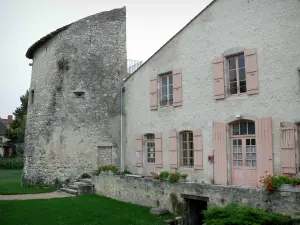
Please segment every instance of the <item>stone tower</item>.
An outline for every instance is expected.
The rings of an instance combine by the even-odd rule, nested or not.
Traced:
[[[119,164],[120,158],[119,154],[120,140],[120,95],[121,83],[126,73],[126,9],[125,7],[93,15],[63,27],[42,38],[31,46],[26,53],[26,57],[33,60],[29,102],[25,143],[26,143],[25,164],[23,178],[28,181],[52,182],[55,178],[62,179],[69,177],[75,177],[86,171],[89,172],[100,164],[109,163]]]

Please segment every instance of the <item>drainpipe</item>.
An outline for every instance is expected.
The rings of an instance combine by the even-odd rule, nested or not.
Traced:
[[[120,134],[121,138],[120,136],[121,156],[120,163],[121,171],[125,170],[124,169],[124,165],[123,148],[123,89],[124,79],[121,83],[121,85],[120,92],[121,90],[120,97],[120,105],[121,103],[120,108],[121,109],[120,112],[121,112],[120,115],[121,126],[120,130],[121,128]]]

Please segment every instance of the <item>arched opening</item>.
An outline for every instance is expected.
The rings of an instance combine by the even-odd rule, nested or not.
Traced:
[[[237,185],[246,185],[255,186],[257,178],[256,174],[257,160],[256,149],[255,126],[255,122],[250,120],[240,120],[229,123],[230,127],[230,133],[231,155],[232,177],[232,184]]]
[[[183,167],[193,167],[194,165],[194,143],[193,132],[191,131],[183,131],[179,133],[179,140],[180,152],[179,150],[180,166]]]

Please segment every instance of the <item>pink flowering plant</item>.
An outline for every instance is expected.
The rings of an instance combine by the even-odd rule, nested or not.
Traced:
[[[292,178],[287,175],[289,174],[278,175],[274,175],[268,174],[268,171],[265,171],[265,175],[260,177],[259,183],[258,186],[260,186],[266,191],[269,193],[276,190],[283,184],[290,184],[294,186],[300,184],[300,179],[298,178]]]

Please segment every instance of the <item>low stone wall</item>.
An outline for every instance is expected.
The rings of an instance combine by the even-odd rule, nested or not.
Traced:
[[[166,181],[155,180],[151,178],[144,178],[124,176],[118,176],[101,174],[98,176],[94,176],[93,181],[95,188],[97,194],[101,195],[122,201],[145,206],[156,207],[158,206],[167,208],[172,212],[172,207],[170,199],[170,193],[176,193],[180,198],[180,194],[188,194],[201,196],[209,198],[208,206],[215,204],[221,206],[233,202],[239,204],[245,204],[250,206],[257,207],[271,211],[293,216],[296,217],[300,212],[300,191],[278,191],[269,195],[260,189],[254,188],[249,188],[234,186],[227,186],[206,184],[194,183],[179,183],[171,184]]]

